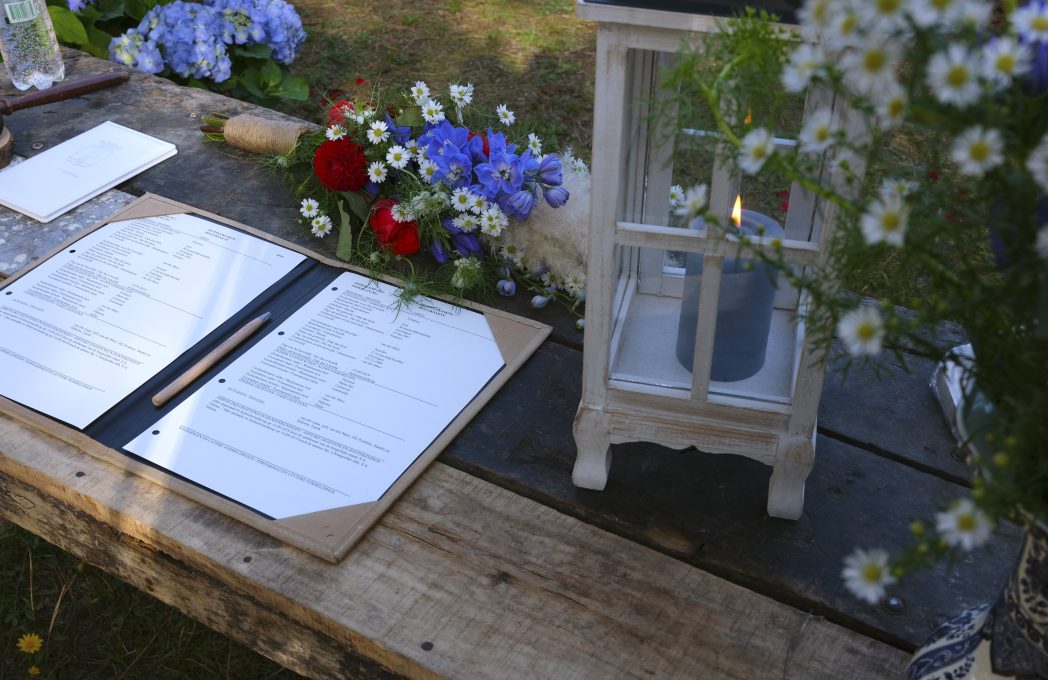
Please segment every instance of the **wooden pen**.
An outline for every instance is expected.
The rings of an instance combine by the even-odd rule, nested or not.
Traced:
[[[180,392],[235,349],[265,324],[271,317],[270,311],[265,313],[247,323],[153,397],[152,402],[156,407],[160,407]]]

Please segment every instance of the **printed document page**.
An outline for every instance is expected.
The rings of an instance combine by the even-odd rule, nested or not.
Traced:
[[[178,214],[116,222],[103,226],[42,263],[0,291],[0,394],[81,429],[88,425],[302,262],[304,255],[194,215]]]
[[[0,204],[16,210],[45,223],[176,153],[175,145],[123,126],[108,121],[95,127],[22,162],[0,171]]]
[[[343,273],[330,285],[125,448],[165,468],[272,517],[282,518],[377,500],[505,364],[483,314],[427,298],[399,306],[395,287],[351,273]]]

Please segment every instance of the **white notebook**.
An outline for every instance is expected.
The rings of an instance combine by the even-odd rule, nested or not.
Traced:
[[[108,121],[20,163],[0,170],[0,204],[46,223],[167,158],[177,153],[175,145],[123,126]]]

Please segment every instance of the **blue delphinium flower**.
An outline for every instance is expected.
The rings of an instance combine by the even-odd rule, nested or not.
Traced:
[[[500,279],[497,284],[497,290],[500,295],[509,297],[515,295],[516,291],[516,282],[512,279]]]
[[[551,187],[543,190],[543,194],[544,198],[549,205],[554,208],[558,208],[562,206],[566,203],[570,196],[569,192],[563,187],[558,186],[556,187]]]
[[[506,208],[506,212],[522,220],[527,219],[530,215],[535,203],[535,197],[534,190],[530,188],[525,188],[515,193],[508,198]]]

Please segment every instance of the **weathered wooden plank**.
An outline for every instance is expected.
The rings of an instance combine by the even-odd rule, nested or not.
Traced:
[[[869,365],[856,364],[848,367],[840,345],[835,345],[832,360],[825,379],[818,425],[821,432],[882,453],[961,484],[970,483],[970,473],[967,464],[958,455],[954,439],[929,384],[936,361],[905,354],[906,367],[902,366],[890,354]]]
[[[14,518],[22,527],[117,577],[244,645],[256,650],[280,664],[302,675],[321,678],[347,677],[380,680],[402,677],[355,653],[351,647],[304,627],[287,625],[282,614],[260,604],[248,595],[195,570],[184,562],[160,553],[154,548],[121,532],[113,526],[43,493],[31,486],[8,477],[0,477],[0,514]]]
[[[764,507],[770,468],[741,457],[677,452],[647,443],[616,446],[608,487],[600,492],[577,489],[570,481],[576,451],[570,427],[579,397],[580,358],[577,352],[547,342],[442,455],[442,461],[569,514],[777,598],[911,649],[925,639],[936,622],[968,605],[993,598],[1010,569],[1020,538],[1015,528],[1005,528],[989,548],[955,569],[944,567],[914,578],[893,591],[908,602],[903,614],[893,615],[876,606],[867,606],[846,594],[839,576],[844,556],[856,546],[905,546],[911,517],[929,517],[966,489],[926,473],[825,436],[818,437],[814,470],[807,482],[804,515],[796,523],[767,517]],[[867,401],[871,412],[883,407],[879,402]]]
[[[137,541],[156,555],[127,567],[159,580],[156,562],[172,560],[209,579],[170,584],[194,615],[211,591],[221,586],[233,590],[247,608],[280,612],[280,632],[301,629],[290,638],[322,634],[385,669],[413,677],[695,677],[880,678],[898,674],[907,658],[903,652],[732,584],[686,564],[607,533],[444,465],[432,466],[339,566],[321,561],[5,417],[0,417],[0,474],[6,479],[1,512],[37,529],[64,533],[61,523],[71,511],[85,523],[71,528],[79,544],[92,539],[78,535],[106,525],[122,538],[100,537],[97,549]],[[252,642],[263,647],[278,643],[275,635]],[[198,584],[207,586],[195,599],[187,592]]]

